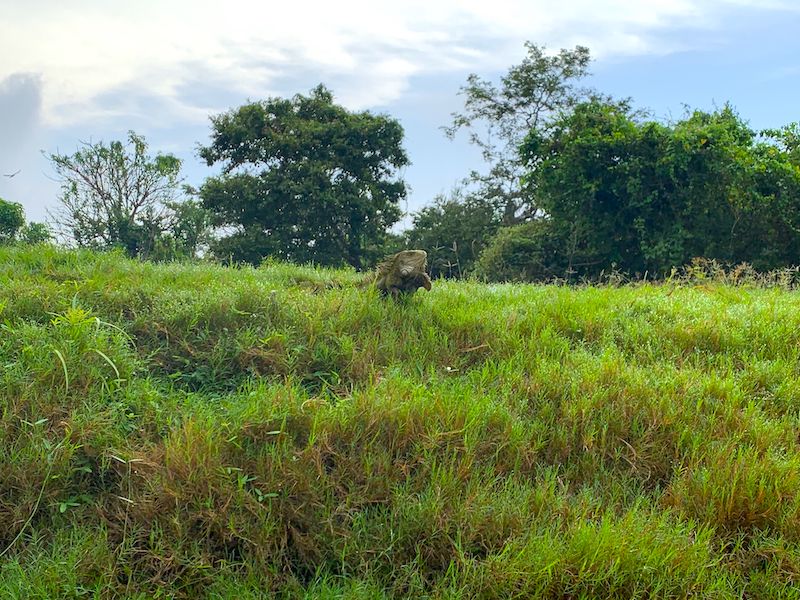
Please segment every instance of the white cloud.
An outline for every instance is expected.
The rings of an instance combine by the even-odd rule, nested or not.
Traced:
[[[334,89],[339,100],[354,108],[385,105],[405,92],[413,75],[462,70],[502,69],[520,57],[524,39],[547,43],[551,47],[588,44],[596,57],[671,51],[680,45],[661,35],[672,26],[709,26],[718,11],[729,5],[756,4],[756,0],[565,0],[555,4],[549,0],[463,0],[384,2],[359,0],[274,2],[231,0],[225,3],[187,0],[120,2],[77,0],[72,2],[0,0],[3,18],[0,22],[0,80],[18,71],[42,74],[42,116],[47,125],[62,126],[98,119],[108,119],[143,111],[117,94],[113,103],[107,96],[121,90],[158,99],[161,107],[151,118],[197,122],[224,106],[204,105],[185,90],[198,82],[212,81],[220,89],[257,99],[271,93],[302,91],[277,89],[282,79],[301,69],[315,81],[346,81],[346,87]],[[773,0],[771,8],[786,8],[787,1]]]

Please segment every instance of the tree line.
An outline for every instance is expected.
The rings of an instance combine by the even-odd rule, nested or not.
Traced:
[[[450,139],[463,134],[481,151],[487,169],[470,173],[453,189],[412,215],[411,227],[398,235],[390,230],[401,218],[400,202],[408,195],[401,169],[409,164],[400,123],[389,115],[350,111],[335,103],[332,92],[321,84],[306,95],[252,102],[211,118],[211,143],[198,147],[199,158],[222,171],[195,189],[182,184],[180,160],[170,154],[149,155],[146,141],[132,131],[125,142],[85,144],[73,154],[48,156],[61,183],[59,206],[52,219],[58,231],[77,245],[101,249],[120,247],[130,256],[156,260],[202,256],[228,262],[257,264],[267,258],[365,269],[390,252],[405,248],[426,248],[433,276],[528,281],[593,278],[612,269],[636,276],[660,277],[698,257],[767,270],[800,264],[800,127],[797,122],[775,130],[755,131],[729,104],[711,111],[692,111],[670,123],[633,109],[630,99],[616,99],[582,85],[589,73],[590,50],[580,46],[549,55],[544,47],[528,42],[524,58],[495,82],[471,74],[460,91],[464,107],[443,130]],[[46,225],[25,223],[20,205],[0,200],[0,243],[48,239]]]

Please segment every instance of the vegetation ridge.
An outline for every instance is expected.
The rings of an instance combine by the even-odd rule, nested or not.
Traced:
[[[24,598],[92,597],[535,598],[792,598],[800,596],[800,382],[800,295],[789,289],[699,279],[630,285],[555,286],[435,281],[431,292],[396,302],[360,285],[360,273],[266,262],[260,268],[138,262],[117,254],[35,247],[0,247],[0,596]]]

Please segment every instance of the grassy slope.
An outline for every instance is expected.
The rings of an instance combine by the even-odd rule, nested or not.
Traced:
[[[40,249],[0,251],[0,597],[224,597],[257,598],[273,592],[292,597],[522,597],[526,598],[661,597],[761,598],[800,597],[793,587],[800,581],[800,345],[800,295],[780,290],[708,285],[566,288],[436,282],[433,291],[398,305],[352,285],[355,274],[276,265],[256,270],[201,266],[141,264],[114,256]]]

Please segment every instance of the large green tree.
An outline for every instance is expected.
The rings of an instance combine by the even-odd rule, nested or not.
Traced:
[[[547,132],[555,115],[568,110],[587,95],[588,91],[578,85],[587,74],[591,56],[587,48],[580,46],[550,54],[545,47],[528,42],[525,46],[527,53],[520,63],[511,67],[496,83],[474,74],[469,75],[466,85],[461,88],[460,93],[464,100],[464,110],[453,114],[451,123],[444,131],[452,140],[460,131],[466,131],[470,142],[479,148],[488,168],[485,172],[474,171],[466,179],[473,193],[492,203],[500,214],[505,225],[523,222],[534,217],[538,211],[530,186],[524,188],[520,183],[521,178],[530,168],[530,163],[525,167],[519,151],[523,139],[531,130],[543,134]]]
[[[272,256],[295,262],[314,262],[331,265],[347,264],[360,268],[380,257],[388,228],[400,218],[399,201],[406,196],[406,187],[397,172],[409,162],[402,145],[403,129],[395,119],[366,112],[352,112],[335,103],[331,92],[320,84],[307,95],[296,95],[290,99],[276,97],[248,104],[212,118],[212,139],[209,145],[200,149],[200,155],[209,165],[222,164],[222,175],[208,179],[199,190],[203,205],[215,213],[219,225],[231,231],[214,246],[215,254],[256,264],[265,257]]]

